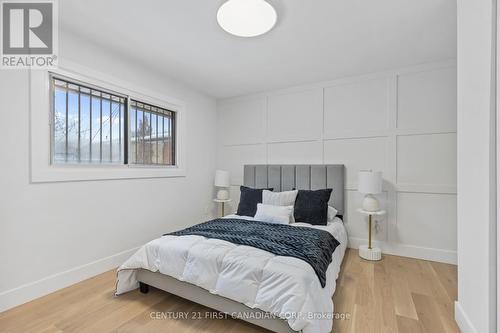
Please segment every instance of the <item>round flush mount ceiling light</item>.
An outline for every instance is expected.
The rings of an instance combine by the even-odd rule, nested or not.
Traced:
[[[220,7],[217,14],[217,20],[222,29],[233,35],[241,37],[255,37],[266,33],[272,29],[275,25],[277,20],[277,14],[274,8],[269,3],[264,0],[229,0]]]

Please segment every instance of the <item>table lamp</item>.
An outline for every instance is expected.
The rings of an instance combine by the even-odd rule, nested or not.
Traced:
[[[358,174],[358,192],[365,194],[362,206],[363,210],[368,212],[372,212],[379,211],[380,207],[379,203],[377,199],[374,195],[382,192],[382,173],[370,170],[366,171],[360,171]]]
[[[229,193],[228,189],[230,186],[230,175],[228,171],[220,170],[216,170],[215,177],[215,186],[219,188],[218,192],[217,193],[217,199],[220,200],[225,200],[229,199]]]

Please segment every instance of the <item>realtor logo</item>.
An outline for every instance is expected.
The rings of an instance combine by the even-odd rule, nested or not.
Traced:
[[[2,57],[1,68],[53,68],[56,64],[57,19],[56,4],[53,0],[30,2],[8,1],[3,1],[1,6],[2,28]]]

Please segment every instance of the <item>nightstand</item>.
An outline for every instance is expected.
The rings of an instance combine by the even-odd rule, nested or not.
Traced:
[[[381,216],[386,214],[385,210],[373,211],[375,212],[366,211],[362,209],[357,209],[358,212],[368,216],[369,224],[369,241],[368,245],[361,245],[359,248],[359,256],[364,259],[374,261],[381,260],[382,256],[381,249],[376,247],[372,247],[372,216]]]
[[[225,200],[219,199],[214,199],[213,201],[217,203],[220,203],[221,205],[221,210],[222,216],[220,217],[224,217],[225,213],[225,203],[228,203],[232,201],[231,199],[223,199]]]

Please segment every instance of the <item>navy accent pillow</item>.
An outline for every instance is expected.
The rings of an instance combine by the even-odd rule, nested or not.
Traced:
[[[254,217],[256,213],[258,203],[262,203],[262,190],[268,190],[273,191],[273,188],[265,189],[255,189],[243,186],[240,186],[240,200],[237,211],[237,215],[244,216]]]
[[[296,222],[302,222],[314,225],[327,225],[328,217],[328,204],[333,189],[322,189],[320,190],[299,190],[295,203],[294,210],[294,217]]]

